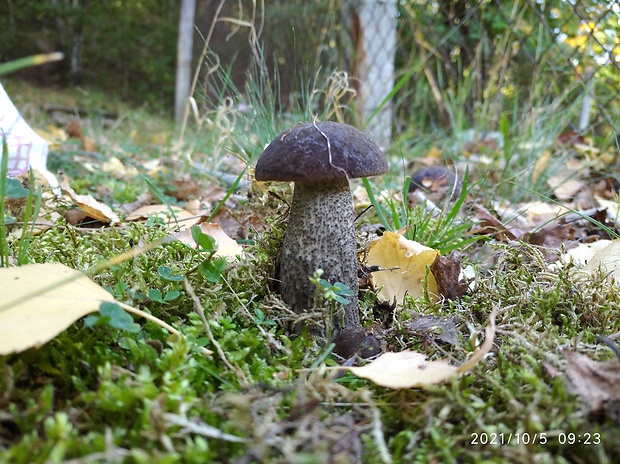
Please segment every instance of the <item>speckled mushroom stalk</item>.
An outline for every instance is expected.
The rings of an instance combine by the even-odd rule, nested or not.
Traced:
[[[324,271],[322,278],[332,283],[341,282],[353,291],[353,295],[348,297],[349,304],[344,306],[344,314],[335,314],[333,324],[336,331],[360,325],[358,306],[358,288],[356,242],[354,227],[354,210],[348,179],[337,179],[323,182],[296,182],[294,189],[294,196],[287,229],[281,250],[280,271],[281,284],[280,291],[283,299],[297,312],[313,307],[315,288],[309,280],[317,268]]]

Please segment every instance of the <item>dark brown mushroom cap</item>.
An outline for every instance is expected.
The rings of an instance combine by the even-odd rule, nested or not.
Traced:
[[[381,150],[363,133],[350,125],[333,122],[311,122],[298,125],[277,136],[266,148],[256,164],[255,177],[258,181],[325,181],[346,178],[368,177],[383,174],[388,171],[388,164]]]

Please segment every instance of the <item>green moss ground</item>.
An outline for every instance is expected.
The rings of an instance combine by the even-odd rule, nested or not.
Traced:
[[[181,330],[187,338],[173,338],[156,324],[136,319],[142,330],[133,334],[104,325],[89,329],[81,320],[40,348],[0,358],[0,463],[150,462],[295,463],[355,462],[434,463],[440,462],[573,463],[616,462],[620,456],[620,426],[612,414],[593,415],[567,388],[561,373],[567,363],[558,350],[567,346],[600,361],[614,358],[610,349],[595,342],[597,336],[620,332],[620,294],[617,286],[601,278],[586,279],[570,266],[549,271],[536,248],[518,244],[494,248],[495,263],[477,273],[475,289],[458,302],[442,306],[414,299],[395,314],[373,306],[373,295],[362,298],[367,325],[375,319],[390,321],[385,341],[392,350],[415,349],[434,359],[449,357],[457,364],[465,360],[481,340],[492,309],[498,308],[496,340],[492,352],[469,374],[432,387],[392,391],[347,374],[336,378],[324,366],[337,364],[322,342],[309,336],[289,337],[286,332],[287,312],[269,284],[281,229],[282,203],[263,191],[255,191],[239,204],[247,211],[259,211],[272,226],[263,232],[251,232],[243,260],[226,266],[218,282],[211,282],[195,270],[204,256],[176,242],[164,245],[99,273],[93,280],[109,289],[119,301],[140,307]],[[157,224],[83,232],[60,221],[52,229],[34,238],[29,249],[30,262],[59,262],[81,270],[142,244],[166,235]],[[89,172],[72,163],[75,153],[68,141],[55,161],[75,177],[78,191],[95,191],[101,184],[109,187],[106,201],[113,205],[129,202],[148,189],[146,182],[129,185],[97,171]],[[432,338],[407,334],[404,328],[412,311],[458,318],[461,346],[438,345]],[[143,143],[129,136],[134,126],[165,133],[167,125],[125,107],[128,118],[126,130],[114,134],[115,151],[128,159],[147,155],[130,149]],[[157,272],[163,265],[186,277],[204,309],[206,326],[182,282],[167,279]],[[177,289],[181,296],[164,305],[147,297],[154,288],[165,294]],[[569,434],[590,435],[592,443],[562,443]],[[183,166],[152,181],[159,189],[182,170]],[[112,138],[102,127],[91,132],[102,147]],[[14,84],[18,102],[26,99],[24,87]],[[202,355],[200,346],[216,351],[211,357]],[[366,215],[363,221],[376,223],[376,218]],[[168,153],[160,147],[153,157]],[[494,436],[496,444],[483,443]]]

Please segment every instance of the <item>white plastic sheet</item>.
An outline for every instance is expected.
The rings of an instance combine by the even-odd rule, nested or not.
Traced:
[[[59,183],[53,174],[47,170],[46,164],[49,151],[49,146],[46,140],[37,134],[26,122],[12,102],[0,83],[0,142],[2,137],[6,137],[8,152],[8,176],[14,177],[25,173],[30,168],[39,172],[47,179],[50,185],[56,192],[59,188]],[[0,157],[3,152],[0,148]]]

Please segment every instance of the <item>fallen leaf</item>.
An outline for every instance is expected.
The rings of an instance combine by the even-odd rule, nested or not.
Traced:
[[[84,150],[87,152],[93,152],[96,150],[96,146],[95,142],[92,138],[88,137],[82,140]]]
[[[114,177],[118,179],[125,178],[132,178],[137,176],[138,172],[135,168],[125,165],[118,157],[112,156],[105,162],[101,164],[100,169],[104,172],[114,175]]]
[[[35,222],[34,226],[30,223],[27,229],[26,234],[32,236],[36,236],[40,234],[54,226],[54,221],[47,218],[43,216],[39,216]],[[17,240],[21,238],[23,233],[23,229],[19,228],[14,230],[6,236],[9,241]],[[53,213],[53,219],[57,219],[61,216],[57,213]]]
[[[360,212],[369,207],[371,203],[366,190],[362,185],[358,185],[353,189],[352,193],[355,211]]]
[[[548,179],[547,181],[557,199],[563,201],[572,201],[577,194],[586,187],[585,182],[575,179],[566,179],[566,175],[558,175]]]
[[[541,175],[547,171],[548,164],[552,158],[552,154],[549,150],[544,150],[536,161],[533,168],[531,176],[533,181],[535,182],[539,179]]]
[[[460,195],[461,183],[458,179],[453,169],[450,169],[443,166],[431,166],[421,168],[412,174],[409,189],[410,194],[420,188],[425,193],[426,197],[435,203],[439,203],[447,197],[454,200]]]
[[[616,282],[620,282],[620,239],[615,239],[594,254],[587,263],[582,270],[590,276],[599,271],[605,274],[607,278],[614,278]]]
[[[198,226],[204,234],[211,236],[217,243],[217,250],[214,256],[218,257],[235,258],[243,253],[243,248],[223,231],[219,224],[213,223],[203,223],[198,225]],[[193,248],[196,245],[191,233],[191,229],[185,229],[173,235],[174,238]]]
[[[568,263],[572,262],[581,265],[585,265],[599,252],[612,243],[610,240],[600,240],[590,243],[581,243],[576,247],[569,250],[560,257],[560,261],[564,263]]]
[[[438,290],[440,295],[449,300],[458,300],[468,291],[469,286],[467,281],[460,278],[461,274],[461,258],[457,253],[453,252],[446,257],[438,255],[430,268],[433,275],[437,283]]]
[[[425,354],[409,351],[405,351],[397,353],[387,352],[374,361],[364,366],[347,368],[356,376],[370,380],[377,385],[393,389],[400,389],[440,383],[458,374],[457,367],[450,364],[448,360],[428,361]]]
[[[406,328],[407,332],[414,334],[421,334],[433,340],[440,341],[455,346],[460,345],[461,339],[454,319],[447,319],[432,315],[415,314],[412,321],[407,323]]]
[[[474,203],[473,208],[479,223],[479,228],[475,230],[477,234],[494,235],[496,240],[500,241],[511,240],[516,240],[517,236],[522,234],[521,232],[513,228],[509,228],[503,224],[496,218],[481,203]]]
[[[620,406],[620,360],[616,358],[605,362],[599,362],[591,359],[587,356],[566,349],[561,352],[568,361],[564,372],[567,389],[578,396],[588,408],[591,414],[601,414],[608,410],[612,412]]]
[[[620,212],[619,214],[620,205],[618,201],[612,201],[597,196],[595,199],[599,206],[606,209],[608,219],[614,223],[616,227],[620,227]]]
[[[367,266],[378,266],[381,270],[372,273],[372,282],[375,287],[380,289],[378,295],[379,300],[392,303],[403,304],[405,296],[418,297],[423,295],[426,284],[431,298],[438,302],[439,296],[436,280],[429,268],[439,255],[438,251],[407,239],[399,234],[391,232],[385,232],[381,238],[370,244],[370,249],[367,256]]]
[[[201,202],[197,199],[191,199],[186,202],[186,204],[185,209],[192,214],[197,216],[203,213],[207,214],[203,209],[201,205]]]
[[[65,214],[65,219],[68,223],[72,225],[76,225],[80,224],[84,221],[87,220],[88,216],[83,210],[79,209],[69,209]]]
[[[189,230],[200,218],[177,206],[172,206],[161,204],[156,205],[149,205],[140,207],[129,214],[126,218],[127,221],[136,221],[145,220],[151,217],[161,218],[169,229],[182,230]]]
[[[365,328],[353,326],[342,331],[338,335],[334,340],[335,347],[332,352],[347,360],[356,354],[365,359],[378,355],[381,351],[381,343],[376,335],[381,334],[382,330],[375,326],[370,326]]]
[[[61,187],[79,208],[83,210],[88,216],[104,223],[116,223],[120,222],[118,217],[109,206],[97,201],[90,195],[79,195],[70,187],[68,179],[66,177],[62,179],[60,185]]]
[[[0,268],[0,355],[20,352],[32,347],[38,347],[55,337],[77,320],[87,314],[97,311],[102,302],[115,300],[111,294],[96,284],[81,272],[60,264],[32,264],[18,267]]]
[[[69,137],[65,130],[52,125],[48,125],[47,130],[41,129],[35,129],[35,133],[36,132],[47,141],[52,149],[58,148],[61,144],[63,142],[67,141]]]
[[[378,357],[375,361],[360,367],[349,367],[343,366],[336,369],[347,369],[356,376],[370,380],[377,385],[393,389],[409,388],[440,383],[456,375],[465,373],[473,368],[492,349],[495,332],[495,318],[498,310],[492,310],[489,323],[485,330],[485,340],[469,359],[460,366],[451,365],[448,359],[433,361],[427,360],[426,355],[408,350],[397,353],[388,352]]]
[[[172,180],[168,182],[166,192],[178,200],[186,201],[192,198],[198,198],[203,191],[203,186],[194,179],[188,176],[182,179]]]

